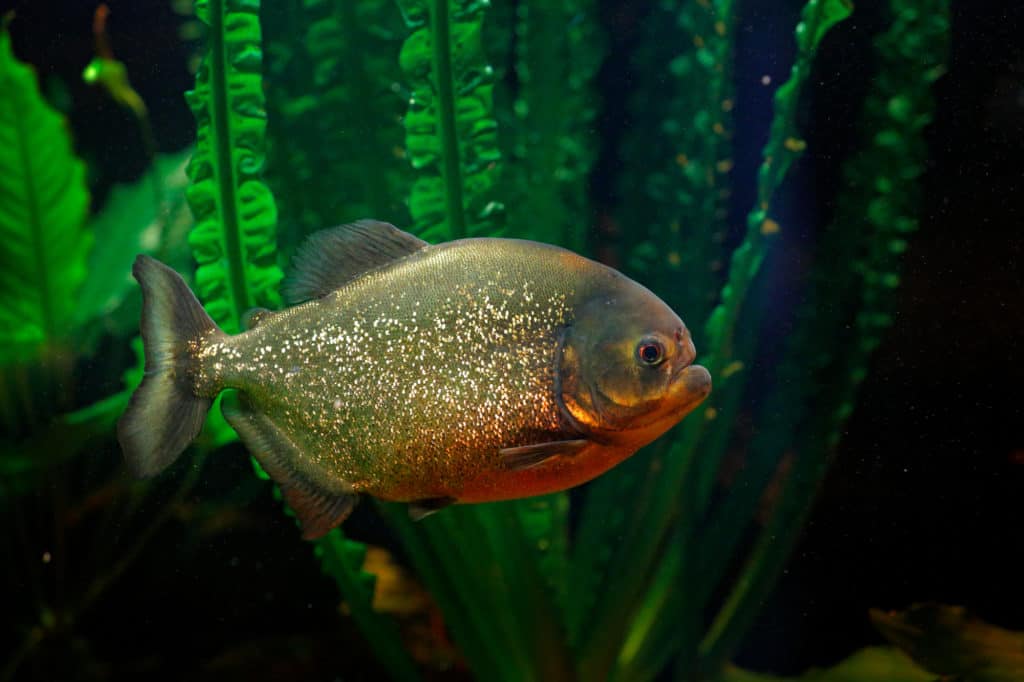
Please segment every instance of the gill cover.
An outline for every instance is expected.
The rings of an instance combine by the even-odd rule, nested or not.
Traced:
[[[577,427],[586,432],[615,432],[645,427],[660,418],[676,368],[691,361],[693,357],[685,358],[675,337],[675,332],[684,328],[678,317],[652,294],[642,289],[647,297],[633,296],[613,298],[598,297],[582,307],[574,322],[564,331],[558,369],[559,391],[562,405]],[[637,356],[638,346],[648,342],[656,342],[663,352],[655,364],[644,363]]]

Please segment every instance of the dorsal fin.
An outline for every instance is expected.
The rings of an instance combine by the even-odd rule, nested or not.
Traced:
[[[350,281],[369,271],[405,257],[425,247],[428,243],[387,223],[373,220],[361,220],[356,222],[322,230],[313,234],[299,247],[293,260],[292,270],[283,288],[287,303],[294,304],[324,296]]]
[[[242,321],[244,329],[251,330],[274,315],[275,313],[265,308],[259,307],[255,307],[248,310],[244,315]]]

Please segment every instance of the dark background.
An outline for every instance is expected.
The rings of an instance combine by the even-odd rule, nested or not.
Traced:
[[[1016,0],[955,2],[950,73],[937,84],[938,111],[928,136],[932,156],[924,181],[921,227],[904,262],[903,284],[897,294],[896,323],[877,352],[835,464],[825,481],[810,523],[779,585],[744,645],[740,663],[784,673],[829,663],[880,639],[867,622],[868,607],[901,608],[922,600],[964,605],[982,618],[1024,631],[1024,561],[1019,547],[1024,515],[1024,373],[1020,359],[1024,329],[1022,158],[1024,154],[1024,18]],[[194,550],[183,565],[176,537],[167,537],[148,563],[176,565],[156,586],[131,577],[111,595],[112,605],[94,611],[89,625],[126,649],[153,650],[153,640],[173,633],[180,669],[238,643],[282,633],[307,633],[306,645],[327,660],[343,658],[326,633],[336,626],[334,591],[305,553],[295,553],[290,524],[269,501],[261,509],[260,533]],[[79,153],[89,162],[97,207],[113,182],[136,178],[145,165],[135,125],[103,92],[82,86],[79,75],[94,53],[90,28],[94,3],[86,1],[35,0],[20,3],[12,32],[17,55],[36,65],[47,91],[67,108]],[[803,235],[828,218],[840,179],[840,164],[856,141],[856,122],[871,73],[871,38],[881,27],[879,3],[866,1],[825,40],[815,70],[804,127],[810,147],[787,186],[786,209],[806,222]],[[117,57],[128,65],[133,84],[147,102],[159,147],[166,152],[190,143],[195,130],[181,94],[192,82],[186,66],[192,47],[178,38],[181,21],[167,2],[111,0],[110,29]],[[737,56],[736,203],[742,210],[752,200],[753,172],[767,131],[771,90],[759,84],[765,73],[778,85],[789,71],[793,27],[800,3],[747,2],[744,6]],[[612,37],[608,59],[599,77],[606,104],[600,122],[604,147],[592,184],[593,201],[600,208],[615,202],[611,180],[618,142],[629,124],[624,102],[631,82],[628,60],[646,4],[604,0],[601,13]],[[207,491],[230,485],[244,459],[214,463]],[[178,630],[168,623],[185,618],[194,626]],[[347,665],[359,667],[347,645]],[[786,268],[784,257],[771,267]]]

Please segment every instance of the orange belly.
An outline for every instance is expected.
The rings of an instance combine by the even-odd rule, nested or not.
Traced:
[[[442,493],[456,498],[459,503],[478,503],[522,498],[562,491],[584,483],[598,476],[627,458],[634,451],[597,444],[590,444],[572,456],[557,456],[536,466],[520,470],[510,470],[499,467],[489,468],[465,480],[461,490]]]

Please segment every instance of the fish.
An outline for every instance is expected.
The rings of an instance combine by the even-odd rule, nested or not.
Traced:
[[[248,315],[246,331],[230,336],[217,327],[179,274],[150,256],[139,255],[131,270],[143,293],[141,329],[145,353],[145,374],[118,423],[117,432],[128,468],[138,477],[153,477],[173,463],[196,437],[215,398],[223,392],[221,412],[259,464],[276,483],[299,520],[306,540],[321,537],[346,519],[362,494],[407,504],[414,520],[456,503],[479,503],[527,497],[565,490],[595,478],[659,437],[695,408],[711,392],[710,372],[695,363],[696,351],[688,329],[678,315],[652,292],[614,269],[557,246],[516,239],[469,238],[432,245],[387,223],[366,219],[313,233],[297,250],[283,292],[287,306],[279,311],[257,309]]]

